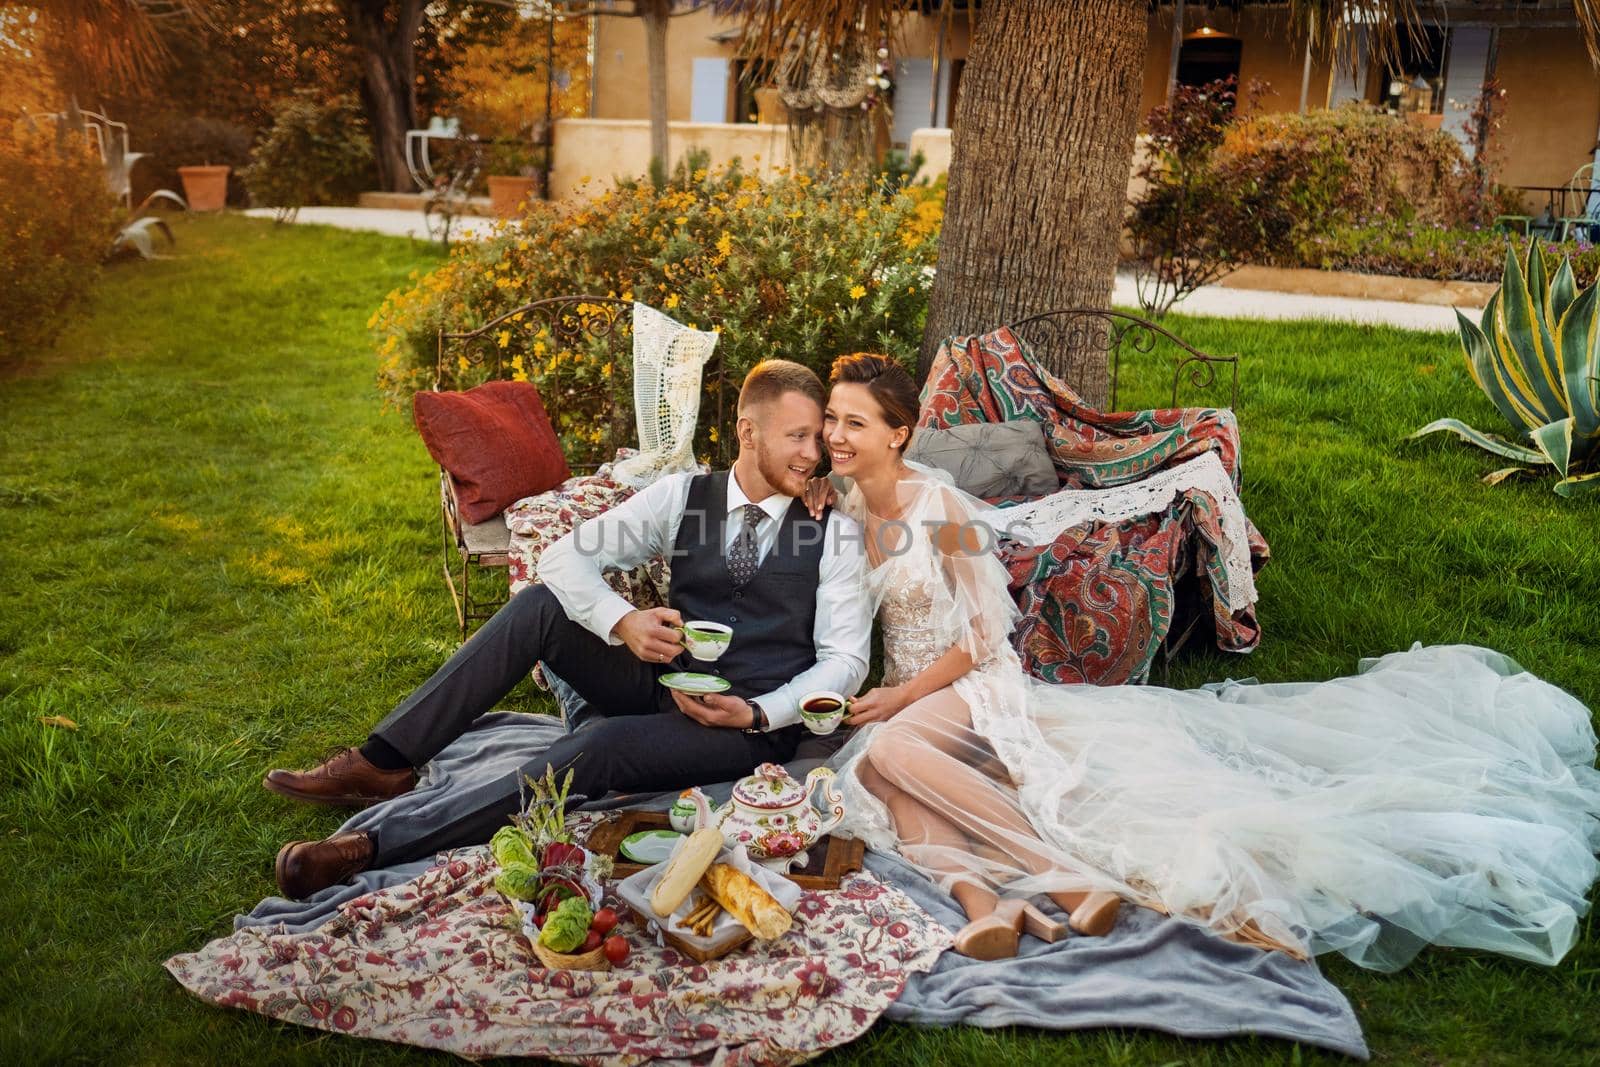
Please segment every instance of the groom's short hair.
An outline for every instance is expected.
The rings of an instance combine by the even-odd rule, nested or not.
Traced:
[[[746,375],[738,398],[738,415],[745,418],[754,407],[769,403],[787,392],[798,392],[814,400],[819,407],[826,407],[826,396],[823,383],[815,372],[799,363],[782,359],[768,359],[757,364]]]

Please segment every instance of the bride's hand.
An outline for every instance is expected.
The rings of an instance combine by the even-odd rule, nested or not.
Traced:
[[[908,702],[901,687],[878,687],[849,701],[845,724],[851,726],[858,726],[885,721],[897,714],[907,706]]]
[[[803,494],[802,499],[813,519],[820,519],[825,508],[835,503],[837,499],[837,494],[830,480],[825,477],[816,477],[808,480]]]

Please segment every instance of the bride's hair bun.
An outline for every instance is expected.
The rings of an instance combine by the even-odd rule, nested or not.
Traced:
[[[831,385],[846,383],[865,385],[879,406],[887,423],[894,429],[904,427],[914,432],[919,406],[918,390],[910,374],[897,362],[887,355],[865,352],[840,355],[833,363],[829,379]],[[900,447],[903,452],[912,439],[909,432],[906,440]]]

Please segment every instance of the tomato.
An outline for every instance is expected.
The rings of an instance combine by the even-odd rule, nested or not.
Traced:
[[[603,937],[602,932],[592,926],[588,931],[581,947],[578,951],[581,953],[589,953],[600,947],[602,942]]]
[[[625,961],[629,953],[629,944],[625,938],[620,935],[613,935],[605,940],[603,947],[606,958],[614,965],[618,965]]]
[[[591,928],[600,933],[604,938],[619,923],[619,916],[613,908],[604,907],[596,911],[592,919]]]

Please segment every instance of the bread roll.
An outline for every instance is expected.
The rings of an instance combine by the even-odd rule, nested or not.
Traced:
[[[651,907],[657,916],[664,918],[672,914],[686,898],[724,846],[724,838],[719,830],[705,828],[694,831],[680,849],[669,861],[651,895]]]
[[[760,939],[770,940],[783,936],[792,926],[791,914],[755,880],[728,864],[713,864],[700,881],[701,887],[732,916]]]

